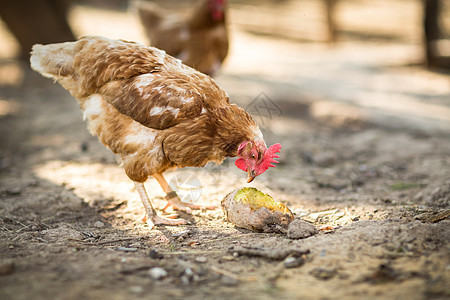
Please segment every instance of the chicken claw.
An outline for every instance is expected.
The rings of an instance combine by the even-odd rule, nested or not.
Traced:
[[[139,182],[134,182],[137,190],[140,196],[146,211],[146,217],[144,221],[146,221],[151,229],[157,225],[173,225],[171,226],[187,224],[187,221],[183,219],[171,219],[158,216],[152,205],[150,200],[148,196],[143,183]]]
[[[179,225],[183,225],[187,224],[187,221],[183,219],[172,219],[161,217],[157,215],[155,215],[150,218],[147,219],[147,223],[151,229],[158,225],[169,225],[174,226]]]
[[[171,191],[165,197],[167,201],[168,201],[166,205],[162,210],[165,211],[171,206],[174,210],[178,210],[183,211],[187,213],[192,213],[192,210],[199,210],[203,209],[212,210],[216,209],[218,207],[211,205],[201,205],[190,203],[182,202],[175,192]]]
[[[166,211],[171,205],[174,210],[178,210],[183,211],[190,214],[193,210],[197,210],[204,209],[213,210],[217,208],[214,206],[210,206],[194,204],[190,203],[182,202],[175,191],[174,192],[165,179],[162,174],[153,174],[153,176],[158,182],[166,194],[165,199],[168,201],[166,206],[161,210]]]

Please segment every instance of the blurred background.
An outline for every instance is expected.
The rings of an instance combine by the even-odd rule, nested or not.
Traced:
[[[439,67],[450,67],[448,62],[450,30],[450,2],[442,0],[266,0],[261,1],[251,0],[241,1],[233,0],[228,2],[228,25],[232,31],[240,30],[269,39],[285,39],[301,43],[328,43],[357,41],[411,44],[422,45],[424,63]],[[125,38],[145,42],[139,22],[133,15],[128,13],[130,0],[58,0],[30,1],[20,0],[18,1],[3,1],[0,7],[2,43],[0,48],[1,58],[8,58],[20,56],[27,57],[31,45],[35,43],[48,43],[69,40],[81,35],[92,34],[105,35],[114,38]],[[159,6],[190,15],[196,0],[170,1],[154,0]]]
[[[284,113],[302,116],[307,105],[308,112],[320,116],[334,113],[353,116],[351,109],[334,108],[325,102],[334,102],[360,108],[370,108],[371,115],[376,110],[375,119],[396,115],[400,124],[412,115],[431,120],[442,131],[448,124],[449,79],[447,75],[450,67],[450,2],[441,0],[252,0],[234,0],[227,3],[227,25],[229,37],[229,51],[220,71],[215,77],[236,101],[242,105],[250,104],[262,91],[271,99],[279,102]],[[24,77],[22,66],[27,67],[28,54],[33,44],[66,41],[88,34],[124,39],[150,44],[137,14],[128,1],[84,0],[1,1],[0,11],[0,86],[18,85]],[[179,1],[152,1],[171,11],[187,15],[192,14],[196,0]],[[3,110],[11,110],[6,105],[3,98]],[[26,62],[21,65],[16,63],[18,59]]]

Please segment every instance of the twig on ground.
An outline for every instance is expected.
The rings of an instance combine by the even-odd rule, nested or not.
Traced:
[[[288,249],[265,249],[253,247],[231,247],[228,251],[232,253],[236,253],[239,255],[261,257],[273,260],[282,260],[289,256],[300,256],[304,254],[308,254],[310,250]]]
[[[201,254],[224,253],[224,251],[220,250],[198,250],[196,251],[179,251],[165,252],[161,252],[162,255],[175,255],[192,254]]]
[[[254,277],[250,277],[244,278],[231,272],[218,267],[214,265],[213,264],[210,268],[210,270],[221,275],[223,275],[231,278],[237,281],[239,281],[252,282],[257,280],[258,279]]]
[[[229,236],[221,238],[213,239],[206,241],[202,241],[203,244],[207,244],[208,243],[221,241],[229,239],[237,239],[243,237],[248,237],[254,235],[268,235],[273,236],[271,235],[276,235],[278,234],[270,233],[261,233],[249,232],[251,233],[247,233],[239,235],[232,235],[232,234]]]
[[[93,245],[91,246],[103,245],[112,243],[116,243],[126,241],[131,241],[137,239],[135,238],[125,238],[114,240],[105,241],[95,242],[87,242],[82,240],[70,238],[67,238],[68,241],[80,243],[84,245]]]

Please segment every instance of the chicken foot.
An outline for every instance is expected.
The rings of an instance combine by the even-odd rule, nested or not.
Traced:
[[[134,181],[137,190],[139,194],[146,211],[147,222],[150,228],[152,228],[157,225],[180,225],[187,224],[187,221],[183,219],[171,219],[158,216],[154,208],[153,207],[151,202],[145,189],[144,183]]]
[[[176,193],[169,185],[165,179],[162,174],[153,174],[153,175],[160,185],[165,193],[166,193],[166,197],[165,197],[168,202],[162,210],[166,211],[168,207],[172,206],[173,209],[183,211],[187,213],[191,213],[193,209],[194,210],[199,210],[203,208],[213,210],[217,207],[213,206],[199,205],[195,204],[182,202]]]

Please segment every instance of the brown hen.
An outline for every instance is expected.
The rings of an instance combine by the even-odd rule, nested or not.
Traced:
[[[148,225],[165,224],[176,225],[186,223],[180,219],[175,220],[158,217],[148,197],[143,184],[149,176],[154,176],[167,194],[168,203],[181,210],[199,209],[198,205],[183,203],[167,183],[162,175],[166,170],[176,167],[202,167],[209,161],[220,163],[227,157],[240,156],[235,165],[247,172],[249,182],[270,167],[280,147],[279,143],[267,149],[261,132],[254,120],[245,110],[229,102],[227,95],[211,78],[183,64],[177,59],[156,48],[143,46],[136,43],[93,36],[86,36],[74,42],[34,46],[30,60],[32,68],[44,76],[56,80],[78,100],[89,129],[106,146],[121,157],[126,174],[135,184],[146,210]]]
[[[225,0],[203,0],[193,14],[188,18],[184,18],[174,13],[165,10],[153,3],[145,2],[137,2],[135,3],[140,19],[152,46],[164,50],[170,55],[174,56],[182,60],[185,64],[211,76],[218,70],[227,55],[228,49],[228,34],[226,24],[226,5]]]

